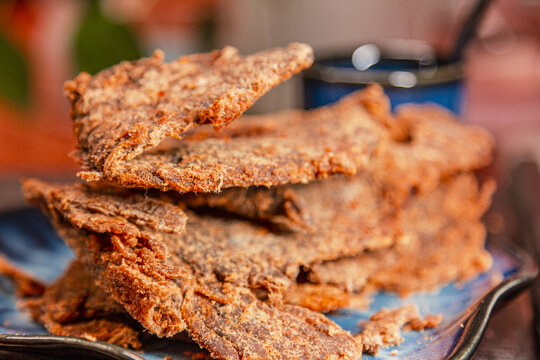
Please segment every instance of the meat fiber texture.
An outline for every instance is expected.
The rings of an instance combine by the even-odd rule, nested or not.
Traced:
[[[76,278],[66,285],[60,287],[60,291],[52,291],[56,296],[46,295],[39,303],[42,307],[41,313],[36,317],[42,322],[44,322],[51,332],[67,335],[69,334],[93,339],[107,340],[125,345],[126,343],[132,346],[138,346],[136,340],[132,335],[137,334],[133,329],[132,325],[126,324],[122,318],[118,321],[113,321],[109,316],[100,318],[96,314],[95,310],[86,311],[82,314],[91,314],[87,317],[83,317],[84,321],[78,321],[74,322],[66,321],[60,321],[57,319],[69,319],[70,310],[76,313],[81,305],[71,306],[70,305],[84,303],[88,308],[88,304],[106,304],[103,298],[100,302],[84,300],[89,296],[93,298],[100,295],[92,295],[85,291],[87,282]],[[445,182],[444,192],[447,199],[446,201],[440,199],[441,195],[433,196],[429,197],[425,195],[419,197],[420,204],[413,206],[409,204],[409,208],[425,209],[431,206],[432,210],[436,209],[436,204],[442,204],[445,209],[444,216],[449,216],[456,218],[473,219],[477,218],[483,211],[489,201],[490,186],[486,186],[481,197],[477,192],[476,183],[473,177],[464,175],[450,181],[450,186]],[[206,296],[217,299],[222,304],[229,304],[230,311],[235,315],[229,315],[234,318],[244,311],[247,311],[244,305],[235,303],[228,303],[226,297],[229,292],[241,291],[243,295],[240,297],[249,297],[248,304],[252,301],[258,302],[253,292],[244,287],[225,287],[224,291],[222,285],[217,286],[214,279],[212,284],[207,284],[203,290],[199,289]],[[79,184],[74,188],[86,189],[86,195],[82,195],[73,189],[71,192],[64,190],[64,196],[60,195],[52,196],[58,199],[65,198],[62,202],[68,209],[73,207],[66,205],[75,198],[79,198],[79,208],[84,208],[83,201],[92,201],[92,209],[97,209],[96,202],[100,202],[100,197],[95,195],[101,191],[106,193],[105,198],[109,199],[116,190],[123,198],[131,193],[121,190],[101,189],[97,187],[90,187]],[[417,211],[408,215],[409,220],[411,219],[426,218],[425,213],[421,214]],[[205,335],[207,325],[204,319],[196,321],[192,326],[201,326]],[[186,307],[191,311],[188,316],[192,319],[200,308]],[[272,312],[275,311],[275,306],[266,305],[265,310]],[[220,343],[223,339],[218,339],[207,346],[221,346],[216,344]],[[431,211],[430,216],[436,219],[443,216]],[[337,185],[330,180],[319,184]],[[212,314],[209,322],[213,323],[217,320]],[[64,278],[74,275],[70,269]],[[204,346],[204,341],[209,341],[204,338],[198,341]],[[100,220],[100,229],[110,229],[110,227],[103,227]],[[425,222],[425,227],[431,228],[430,222]],[[347,304],[338,303],[336,307],[342,307]],[[152,218],[146,215],[147,223],[155,223],[147,220]],[[170,220],[167,228],[173,228]],[[373,351],[374,347],[370,345],[368,351]],[[419,201],[415,198],[411,198],[410,202]],[[78,217],[84,216],[82,212],[78,212]],[[75,300],[70,300],[71,295],[75,295]],[[127,210],[123,215],[129,218]],[[241,340],[243,335],[239,332],[238,336]],[[182,223],[183,219],[182,217],[177,220]],[[410,228],[415,228],[415,225],[410,224]],[[433,269],[433,264],[430,264],[429,269]],[[201,306],[198,301],[194,306]],[[72,291],[65,293],[66,288]],[[85,222],[77,222],[77,224],[85,224]],[[440,246],[438,242],[432,246]],[[252,319],[253,314],[249,314],[249,318]],[[464,208],[458,205],[468,205]],[[159,207],[144,207],[150,209]],[[221,355],[223,350],[217,350]],[[457,198],[452,198],[457,195],[461,196]],[[194,296],[193,301],[199,298]],[[137,195],[131,195],[137,199]],[[120,221],[117,217],[114,221]],[[98,318],[92,320],[92,316]],[[117,334],[125,334],[119,337]],[[365,342],[369,345],[373,342]],[[55,305],[54,301],[60,303]],[[73,216],[70,212],[68,216]],[[105,331],[107,329],[111,330],[109,332]],[[111,211],[112,215],[116,212]],[[76,315],[73,319],[77,320]],[[58,294],[64,294],[59,297]],[[290,306],[284,307],[290,309]],[[60,308],[60,314],[57,313]],[[107,311],[102,310],[105,314]],[[24,186],[28,188],[28,184]],[[183,299],[183,303],[187,305]],[[211,290],[206,287],[209,286]],[[123,333],[121,331],[127,331]]]
[[[93,280],[81,264],[77,261],[72,262],[61,276],[51,284],[46,285],[31,275],[26,273],[6,258],[0,256],[0,274],[9,278],[13,282],[16,292],[18,306],[29,311],[32,318],[43,324],[48,331],[56,335],[81,337],[93,341],[106,341],[120,346],[138,348],[142,345],[139,340],[141,333],[141,327],[125,310],[100,288],[94,284]]]
[[[356,103],[365,116],[357,117],[366,123],[361,136],[342,127],[354,117],[333,116],[331,133],[338,132],[345,134],[333,144],[343,143],[350,155],[354,152],[354,144],[365,144],[371,129],[370,147],[376,150],[368,158],[365,168],[351,168],[351,172],[368,177],[384,186],[385,198],[380,202],[391,209],[399,208],[412,192],[429,192],[435,190],[441,181],[454,175],[480,169],[488,165],[492,161],[493,139],[483,130],[460,122],[446,111],[437,107],[418,106],[402,108],[394,118],[390,113],[388,102],[380,87],[373,85],[328,108],[316,111],[329,111]],[[263,186],[235,187],[223,190],[219,193],[187,193],[180,197],[183,202],[194,208],[210,208],[232,213],[258,220],[266,221],[292,229],[308,225],[310,216],[294,198],[294,192],[303,187],[299,184],[295,186],[273,186],[267,189]],[[310,148],[317,139],[315,134],[310,134],[303,140],[300,128],[297,132],[293,124],[288,124],[279,115],[271,115],[252,121],[243,117],[219,133],[201,129],[186,137],[184,143],[196,140],[204,143],[214,141],[227,141],[227,147],[233,147],[244,139],[265,140],[268,128],[276,129],[302,143],[297,145],[302,148]],[[317,129],[321,124],[314,116],[308,124]],[[264,153],[264,156],[271,157],[273,153]],[[309,118],[313,113],[308,112],[304,115]],[[346,141],[347,133],[352,136]]]
[[[394,176],[386,181],[402,192],[413,186],[421,188],[434,187],[440,177],[459,171],[483,167],[491,162],[492,138],[481,129],[462,124],[445,111],[436,107],[420,107],[406,108],[395,117],[391,114],[388,100],[379,86],[372,85],[366,89],[355,93],[333,105],[309,111],[291,110],[269,115],[243,117],[220,132],[215,132],[201,127],[185,134],[182,140],[173,142],[162,137],[152,145],[162,145],[152,148],[148,147],[127,159],[114,160],[115,171],[84,171],[79,174],[86,180],[105,180],[115,186],[153,188],[181,192],[215,192],[229,187],[268,186],[290,183],[304,183],[336,173],[354,174],[363,169],[378,169],[381,177]],[[86,135],[79,135],[78,140],[80,150],[87,143],[95,143]],[[116,118],[110,116],[99,120],[101,126],[109,125]],[[78,150],[79,157],[88,158],[89,151]],[[121,144],[111,144],[117,151],[121,151]],[[100,142],[109,137],[100,134]],[[83,161],[83,167],[88,169],[88,161]],[[86,124],[87,117],[82,117],[81,123]],[[408,163],[415,158],[414,167]]]
[[[80,176],[89,179],[105,179],[126,186],[132,185],[137,181],[131,178],[129,160],[161,142],[167,137],[181,137],[188,130],[201,124],[212,124],[217,130],[237,118],[261,96],[273,87],[312,64],[313,60],[312,50],[307,44],[292,43],[288,47],[271,49],[245,57],[240,57],[236,49],[229,47],[209,53],[184,56],[170,63],[163,63],[163,53],[157,50],[152,57],[130,62],[124,62],[103,71],[92,77],[84,72],[65,84],[65,93],[71,104],[71,115],[78,144],[76,155],[82,163],[84,170]],[[145,174],[135,173],[144,178]]]
[[[420,192],[432,190],[437,187],[441,179],[447,178],[457,173],[480,169],[491,164],[494,145],[494,140],[484,129],[463,123],[447,110],[435,105],[407,105],[399,108],[395,118],[392,133],[395,141],[389,142],[378,158],[377,168],[383,181],[392,185],[391,191],[397,196],[402,197],[410,191],[411,187]]]
[[[307,240],[294,245],[295,233],[285,232],[284,244],[276,245],[275,239],[281,235],[268,233],[268,229],[256,227],[265,234],[250,242],[257,232],[245,231],[255,225],[242,221],[202,217],[191,213],[186,230],[173,225],[175,221],[184,225],[184,211],[165,200],[165,195],[159,200],[128,191],[80,184],[55,187],[34,181],[24,183],[28,200],[40,203],[55,217],[61,233],[83,261],[90,264],[99,284],[104,288],[147,328],[153,326],[153,332],[157,333],[167,326],[176,326],[176,331],[187,330],[195,340],[212,351],[221,342],[216,339],[208,345],[197,338],[209,325],[202,319],[189,325],[179,321],[187,321],[184,309],[190,309],[189,317],[198,311],[185,302],[186,284],[197,284],[190,301],[200,300],[199,295],[229,305],[230,312],[246,310],[239,299],[249,298],[248,304],[254,302],[270,312],[290,307],[274,302],[261,301],[261,288],[267,296],[279,293],[290,286],[301,266],[309,267],[310,258],[316,268],[324,251],[314,248],[311,256]],[[408,231],[417,231],[425,239],[423,247],[405,247],[407,256],[413,253],[424,254],[427,249],[427,257],[442,245],[437,237],[438,219],[444,222],[455,218],[475,221],[487,207],[493,186],[488,184],[480,191],[473,175],[461,175],[444,182],[439,191],[410,198],[403,217]],[[375,194],[361,206],[343,201],[358,198],[346,196],[367,176],[337,177],[298,187],[294,193],[296,208],[303,209],[308,213],[320,214],[315,223],[324,223],[323,219],[337,219],[315,210],[325,206],[341,215],[345,206],[356,212],[357,219],[368,219],[367,214],[378,211],[383,195]],[[146,199],[152,206],[138,205],[136,209],[150,209],[144,216],[130,214],[129,207],[121,216],[109,206],[110,222],[123,224],[122,228],[108,225],[106,220],[99,217],[95,226],[91,221],[101,200],[113,205],[115,195],[130,205]],[[450,238],[460,241],[448,243],[453,255],[463,245],[470,247],[468,260],[477,256],[488,260],[477,262],[483,270],[489,263],[489,255],[483,251],[483,240],[476,236],[463,238],[459,232]],[[426,281],[415,274],[415,269],[424,268],[428,274],[432,271],[437,274],[437,257],[423,263],[418,256],[406,264],[406,269],[412,264],[408,281]],[[389,254],[378,260],[383,271],[389,271],[393,280],[392,267],[386,268],[396,260],[395,250],[386,250]],[[334,303],[312,304],[316,296],[311,296],[312,305],[306,307],[321,310],[321,306],[339,308],[349,304],[339,301],[339,296],[333,298]],[[152,237],[134,240],[122,239],[122,229],[130,229],[127,224],[138,223],[143,230],[127,232],[128,236]],[[156,264],[154,252],[163,252],[178,256],[177,261],[167,261],[167,254]],[[195,234],[195,239],[176,240],[167,237],[167,231],[176,235]],[[161,211],[159,217],[152,216],[151,209],[165,209],[174,212],[176,216],[165,216]],[[459,264],[453,266],[454,271],[467,271],[456,255],[451,257]],[[166,229],[161,241],[154,241],[159,228]],[[420,219],[433,219],[435,225],[425,220],[423,227],[411,221]],[[332,286],[344,277],[331,272]],[[432,278],[431,286],[454,278]],[[367,200],[372,185],[361,187],[365,192],[362,197]],[[323,262],[321,267],[346,262],[348,258],[334,262]],[[188,226],[192,218],[197,220],[193,229]],[[62,213],[62,208],[69,209],[78,208],[77,212],[69,211]],[[164,289],[164,280],[175,282]],[[318,246],[332,245],[325,239]],[[222,356],[224,350],[216,350],[215,356]],[[148,296],[154,296],[153,303],[148,303]],[[297,257],[302,257],[304,262],[295,262]],[[285,302],[292,302],[290,296],[286,296]],[[85,210],[85,202],[89,202],[89,210]],[[336,204],[327,203],[330,197]],[[112,236],[111,231],[116,231],[116,239]],[[80,226],[90,231],[77,230]],[[159,224],[160,218],[168,224]],[[347,264],[341,271],[347,273]],[[198,328],[190,332],[189,326]]]
[[[160,223],[172,219],[183,223],[182,210],[162,200],[148,199],[162,202],[161,210],[168,209],[171,213],[157,216],[147,213],[142,219],[126,211],[121,216],[115,211],[111,217],[111,225],[100,220],[93,225],[94,211],[88,208],[86,214],[61,210],[72,207],[68,203],[82,204],[84,198],[98,203],[102,197],[100,188],[81,184],[75,185],[53,186],[35,181],[28,181],[23,185],[28,201],[39,204],[52,219],[61,235],[100,286],[108,293],[148,330],[159,336],[171,336],[183,330],[214,356],[221,359],[235,358],[233,354],[245,351],[276,357],[278,353],[289,354],[305,349],[313,357],[353,358],[358,355],[358,346],[349,334],[320,314],[281,303],[281,293],[292,283],[302,263],[338,257],[354,248],[358,251],[381,241],[378,235],[370,238],[368,233],[343,227],[328,233],[300,233],[293,237],[270,232],[265,228],[245,221],[202,216],[186,211],[189,218],[184,233],[178,234],[173,223]],[[254,336],[248,329],[256,326],[266,326],[269,332],[256,332]],[[108,202],[113,190],[107,188],[104,199]],[[238,322],[230,321],[243,313],[248,314]],[[283,342],[284,333],[289,334],[290,342]],[[125,191],[118,189],[120,198],[125,197]],[[137,206],[148,210],[154,206]],[[327,182],[313,183],[322,187]],[[130,229],[137,228],[129,233],[121,229]],[[235,334],[233,338],[227,338],[227,334]]]
[[[335,173],[355,174],[358,170],[366,167],[380,145],[381,140],[388,137],[388,132],[381,122],[367,111],[365,104],[367,100],[364,92],[359,92],[332,106],[310,111],[290,110],[275,114],[256,116],[246,116],[219,132],[202,127],[186,134],[183,139],[175,142],[170,140],[132,159],[115,163],[118,167],[117,175],[111,177],[104,169],[103,176],[88,176],[82,173],[85,180],[103,179],[114,185],[125,187],[157,188],[161,190],[174,190],[178,192],[216,192],[224,188],[256,185],[269,186],[288,183],[305,183]]]
[[[492,260],[490,255],[485,249],[485,229],[480,219],[490,204],[495,185],[492,179],[480,184],[472,173],[464,173],[442,180],[437,188],[425,192],[413,194],[406,198],[402,207],[391,206],[388,198],[383,198],[364,210],[385,213],[393,211],[396,231],[402,232],[390,246],[352,256],[303,267],[302,282],[292,284],[284,295],[287,302],[324,312],[346,307],[366,308],[369,304],[371,294],[378,290],[394,292],[404,296],[415,291],[433,291],[452,281],[462,282],[472,278],[490,268]],[[305,191],[304,186],[290,185],[269,189],[251,189],[243,192],[244,196],[240,196],[240,190],[224,190],[224,198],[232,201],[223,203],[216,195],[197,195],[192,198],[188,196],[188,205],[215,207],[256,220],[271,221],[273,225],[296,231],[310,226],[313,208],[307,208],[297,195]],[[314,192],[312,200],[332,198],[333,192]],[[363,208],[373,200],[351,203],[352,207]],[[246,203],[245,207],[236,204],[236,200]],[[339,202],[344,200],[338,196],[334,199]]]
[[[400,217],[405,241],[390,248],[367,252],[355,257],[345,258],[313,265],[306,275],[309,282],[326,287],[331,285],[347,293],[363,292],[365,297],[372,291],[382,290],[397,293],[404,296],[416,291],[432,291],[452,281],[462,282],[468,280],[489,269],[492,263],[491,255],[485,249],[485,228],[479,219],[491,204],[491,195],[496,187],[493,181],[488,181],[480,186],[473,174],[461,174],[444,181],[438,189],[417,196],[417,200],[410,199],[402,212]]]

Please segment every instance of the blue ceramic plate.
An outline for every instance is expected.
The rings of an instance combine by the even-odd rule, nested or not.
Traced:
[[[495,303],[518,292],[530,284],[537,271],[536,266],[527,255],[518,249],[502,247],[489,243],[489,249],[494,259],[494,265],[489,272],[459,287],[450,284],[434,294],[417,294],[405,299],[388,294],[378,294],[368,311],[343,310],[329,316],[344,328],[357,333],[359,321],[368,319],[370,315],[382,308],[394,308],[410,303],[417,304],[422,314],[443,314],[444,320],[439,328],[422,332],[404,332],[404,342],[397,348],[399,358],[418,359],[467,359],[471,357],[482,336]],[[46,330],[30,320],[26,314],[18,310],[13,300],[13,289],[7,279],[0,277],[0,355],[10,354],[10,358],[19,359],[29,358],[36,359],[52,358],[57,359],[90,356],[94,358],[160,360],[169,355],[171,360],[192,358],[185,353],[197,352],[197,345],[157,339],[144,345],[143,352],[133,352],[113,345],[74,338],[47,335]],[[61,274],[63,269],[74,256],[58,237],[45,217],[33,209],[24,209],[0,215],[0,251],[24,269],[46,281],[51,281]],[[393,349],[381,350],[377,358],[384,359],[397,359],[389,354]],[[365,355],[364,360],[373,358]]]

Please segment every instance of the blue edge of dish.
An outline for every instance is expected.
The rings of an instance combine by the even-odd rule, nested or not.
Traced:
[[[490,271],[464,284],[458,286],[451,284],[432,294],[424,293],[402,298],[389,294],[377,294],[368,311],[343,310],[328,315],[345,329],[355,332],[359,330],[358,323],[382,308],[392,308],[411,303],[417,304],[422,315],[443,313],[443,323],[436,329],[419,332],[404,332],[404,341],[397,349],[399,358],[418,359],[449,359],[456,360],[469,359],[475,351],[487,326],[489,317],[497,303],[518,293],[529,285],[537,274],[537,266],[527,254],[518,248],[498,245],[488,241],[488,249],[494,257],[494,265]],[[102,358],[119,359],[155,360],[170,356],[172,360],[192,358],[186,352],[196,352],[198,348],[193,344],[157,339],[145,344],[142,352],[136,352],[102,342],[93,342],[78,338],[47,335],[46,329],[30,320],[27,314],[18,310],[13,297],[14,289],[6,278],[0,276],[0,354],[32,352],[57,358],[59,354],[73,354],[82,353],[98,355]],[[35,209],[25,208],[0,214],[0,252],[29,273],[37,275],[47,283],[58,276],[74,256],[57,235],[45,217]],[[377,355],[377,359],[396,359],[391,353],[394,348],[384,349]],[[364,359],[373,358],[365,354]]]

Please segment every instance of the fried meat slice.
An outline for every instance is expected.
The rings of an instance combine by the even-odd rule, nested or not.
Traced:
[[[356,92],[332,105],[309,111],[293,110],[268,115],[243,117],[218,133],[201,127],[187,134],[183,139],[155,148],[127,161],[116,161],[117,175],[109,176],[105,173],[82,172],[82,177],[88,180],[103,179],[117,186],[152,188],[182,192],[214,192],[231,187],[268,186],[290,183],[304,183],[336,173],[354,174],[360,170],[368,168],[389,185],[391,191],[402,197],[412,188],[425,189],[435,188],[439,180],[458,172],[473,170],[486,166],[492,159],[493,139],[483,130],[463,123],[441,108],[434,106],[414,106],[402,108],[395,118],[390,112],[388,100],[379,86],[372,85],[366,89]]]
[[[284,359],[299,353],[306,359],[353,358],[352,354],[359,353],[362,347],[352,341],[350,335],[323,316],[289,304],[278,308],[260,300],[248,289],[235,288],[214,283],[203,287],[195,286],[186,293],[181,310],[190,334],[218,359],[234,359],[256,357],[261,358]],[[145,336],[141,326],[117,303],[97,285],[79,261],[75,260],[69,266],[65,273],[49,286],[42,285],[40,293],[21,293],[23,307],[29,310],[33,318],[44,325],[54,335],[82,337],[92,341],[104,341],[120,346],[140,349]],[[17,283],[37,282],[14,268],[6,261],[1,273],[11,275],[15,272],[24,280]],[[8,268],[14,271],[3,271]]]
[[[311,240],[311,233],[297,239],[271,233],[263,227],[254,225],[245,221],[203,217],[187,211],[189,220],[183,234],[176,233],[173,219],[181,223],[184,212],[163,200],[148,199],[162,204],[157,207],[142,205],[138,209],[159,209],[159,218],[147,212],[141,221],[135,217],[122,217],[126,222],[120,230],[135,227],[137,231],[122,232],[101,218],[94,222],[93,210],[82,205],[87,202],[109,201],[108,197],[117,191],[84,184],[53,186],[33,180],[24,182],[24,190],[28,200],[40,205],[51,218],[59,233],[72,248],[98,285],[149,331],[159,336],[172,336],[184,330],[218,359],[239,359],[252,349],[272,358],[281,358],[279,353],[287,354],[298,351],[297,342],[285,342],[276,334],[287,332],[292,340],[309,334],[311,351],[308,359],[336,358],[351,359],[358,357],[361,349],[350,335],[321,315],[293,306],[282,304],[280,292],[287,288],[294,279],[301,262],[313,261],[321,256],[334,256],[340,251],[349,251],[349,245],[343,238],[337,249],[321,251],[320,246],[327,246],[327,239]],[[266,319],[266,327],[275,327],[268,333],[251,331],[258,323],[252,319]],[[78,217],[62,207],[70,197],[70,202],[79,204]],[[254,317],[238,322],[237,313],[251,313]],[[120,198],[125,199],[126,192],[118,189]],[[116,223],[117,219],[112,215],[111,222]]]
[[[141,344],[138,338],[141,328],[134,319],[129,316],[125,310],[100,288],[96,286],[88,273],[78,261],[72,262],[64,273],[50,285],[46,285],[32,276],[26,273],[6,258],[0,255],[0,273],[10,279],[15,284],[17,303],[19,307],[28,311],[34,320],[43,324],[48,331],[55,335],[81,337],[93,341],[99,340],[126,347],[139,348]]]
[[[409,193],[411,188],[421,192],[435,189],[442,179],[448,178],[455,174],[484,168],[491,163],[494,144],[493,137],[483,129],[464,123],[453,115],[447,110],[435,105],[405,105],[398,110],[393,127],[400,130],[392,132],[399,133],[378,156],[376,170],[382,181],[391,185],[390,191],[394,192],[396,196],[402,196]]]
[[[331,106],[308,111],[290,110],[273,114],[243,117],[219,132],[202,127],[188,134],[181,140],[171,141],[127,161],[117,161],[114,166],[118,169],[115,173],[104,170],[98,175],[82,172],[82,177],[87,180],[102,178],[113,185],[128,187],[157,188],[161,190],[172,190],[182,193],[191,191],[200,192],[216,192],[229,187],[268,186],[290,183],[304,183],[336,173],[354,174],[367,166],[383,140],[389,136],[388,131],[380,120],[369,112],[366,106],[367,99],[363,92],[358,92]]]
[[[318,232],[333,231],[339,228],[343,233],[358,231],[360,235],[368,229],[378,232],[386,233],[392,229],[375,229],[376,225],[390,225],[390,223],[380,224],[380,220],[393,218],[398,215],[396,211],[398,204],[386,195],[387,186],[373,178],[372,174],[366,171],[361,171],[355,176],[336,175],[324,180],[317,180],[308,184],[292,184],[267,188],[263,187],[235,188],[227,189],[218,194],[192,193],[178,196],[173,193],[167,195],[183,206],[199,212],[207,213],[219,212],[248,219],[257,222],[268,223],[279,229],[294,232]]]
[[[65,94],[71,103],[73,126],[78,142],[78,153],[87,177],[96,178],[115,178],[125,171],[124,161],[131,159],[153,146],[157,145],[168,136],[181,137],[185,131],[198,125],[207,123],[219,128],[236,119],[261,96],[273,87],[312,64],[313,60],[312,49],[306,44],[293,43],[285,48],[275,48],[244,57],[239,56],[236,48],[228,47],[208,53],[185,56],[169,63],[163,63],[164,54],[157,50],[152,57],[130,62],[123,62],[92,76],[84,72],[65,84]]]
[[[162,240],[163,236],[177,234],[185,227],[186,215],[180,208],[165,202],[148,198],[141,194],[128,194],[125,190],[94,187],[83,184],[67,185],[55,187],[36,181],[29,180],[24,183],[25,196],[41,206],[43,211],[50,216],[59,233],[97,280],[108,284],[100,286],[106,290],[110,287],[115,289],[114,300],[122,304],[129,313],[151,331],[159,333],[161,328],[170,326],[171,335],[184,329],[182,318],[173,318],[163,315],[159,308],[181,304],[182,294],[169,280],[176,278],[189,277],[184,264],[164,261],[170,254],[167,247]],[[122,210],[124,216],[118,216],[120,210],[109,212],[102,210],[114,204],[127,204]],[[98,275],[113,273],[111,277],[102,277]]]
[[[279,304],[283,293],[295,279],[301,266],[358,253],[366,249],[392,245],[394,241],[396,228],[389,219],[377,219],[376,203],[361,210],[357,203],[349,205],[358,196],[353,196],[343,203],[346,193],[333,198],[340,206],[327,203],[328,207],[320,216],[320,226],[314,231],[275,233],[269,231],[266,227],[242,220],[202,216],[187,211],[189,219],[185,231],[181,234],[171,232],[172,225],[140,223],[133,217],[128,224],[137,227],[138,232],[114,233],[100,221],[94,225],[92,211],[87,211],[84,229],[70,219],[70,212],[65,212],[61,206],[66,196],[78,191],[92,192],[93,201],[101,201],[101,189],[82,184],[76,185],[52,186],[32,179],[24,183],[24,191],[28,200],[40,206],[52,219],[61,235],[102,287],[148,330],[160,336],[170,336],[185,329],[185,323],[180,312],[185,293],[194,280],[203,281],[207,276],[216,277],[219,281],[239,287],[264,291],[272,303]],[[348,195],[375,189],[369,184],[362,185],[364,177],[334,179],[350,185],[337,187],[335,192],[345,191]],[[322,194],[319,188],[335,185],[331,180],[306,185],[313,186],[313,194]],[[163,203],[161,211],[171,205],[163,200],[149,200]],[[162,214],[158,220],[172,218],[167,214]],[[175,212],[177,208],[167,210]]]
[[[306,276],[312,283],[329,284],[350,291],[359,291],[367,287],[376,290],[384,290],[406,295],[414,291],[426,291],[435,289],[451,281],[465,281],[490,268],[492,262],[490,254],[485,250],[485,228],[479,219],[489,206],[495,186],[494,182],[488,181],[479,187],[478,182],[473,174],[462,174],[446,180],[436,190],[415,196],[409,199],[400,217],[406,241],[397,244],[391,248],[368,252],[355,257],[346,258],[314,265]]]
[[[200,291],[195,287],[186,292],[182,313],[187,324],[189,334],[203,347],[209,350],[213,357],[226,360],[247,359],[289,359],[293,358],[312,359],[355,359],[361,356],[362,344],[354,341],[350,334],[342,329],[323,315],[298,306],[289,305],[273,306],[258,299],[253,292],[245,288],[231,287],[224,287],[210,295],[205,291]]]
[[[391,118],[384,101],[384,95],[377,86],[373,86],[353,96],[361,96],[363,105],[371,114],[375,114],[379,125],[384,125],[395,139],[382,142],[378,152],[371,158],[369,167],[359,172],[359,176],[365,176],[384,184],[385,198],[388,207],[399,208],[412,192],[433,192],[440,182],[456,174],[468,172],[484,167],[491,161],[493,146],[492,138],[483,130],[462,123],[441,108],[416,106],[402,109],[396,118]],[[182,196],[182,201],[192,208],[208,208],[239,215],[252,219],[270,222],[292,230],[305,227],[312,223],[313,215],[295,194],[303,186],[289,184],[267,188],[263,187],[233,188],[225,189],[219,193],[189,193]],[[242,131],[255,137],[258,131],[240,120],[220,134],[212,134],[206,130],[195,134],[200,139],[210,140],[220,136],[229,137],[232,145],[235,140],[235,135]]]

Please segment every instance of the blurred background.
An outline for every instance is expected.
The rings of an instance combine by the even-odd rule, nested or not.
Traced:
[[[521,239],[540,234],[540,177],[537,172],[540,161],[540,0],[342,0],[338,1],[308,0],[1,0],[0,5],[0,210],[21,206],[18,179],[22,176],[37,176],[48,179],[72,179],[78,167],[67,155],[75,146],[70,124],[68,103],[63,96],[63,82],[81,71],[93,73],[118,62],[149,55],[156,47],[164,50],[168,61],[186,54],[232,45],[245,54],[295,41],[307,42],[314,47],[318,62],[311,70],[278,87],[258,102],[251,112],[263,112],[292,107],[314,107],[332,100],[369,81],[382,82],[396,104],[406,101],[436,101],[459,114],[463,121],[485,127],[493,133],[498,143],[495,165],[487,172],[498,179],[500,189],[493,211],[485,217],[490,232]],[[526,299],[504,317],[494,318],[495,326],[488,329],[480,357],[495,358],[505,346],[510,358],[533,358],[532,311]]]

